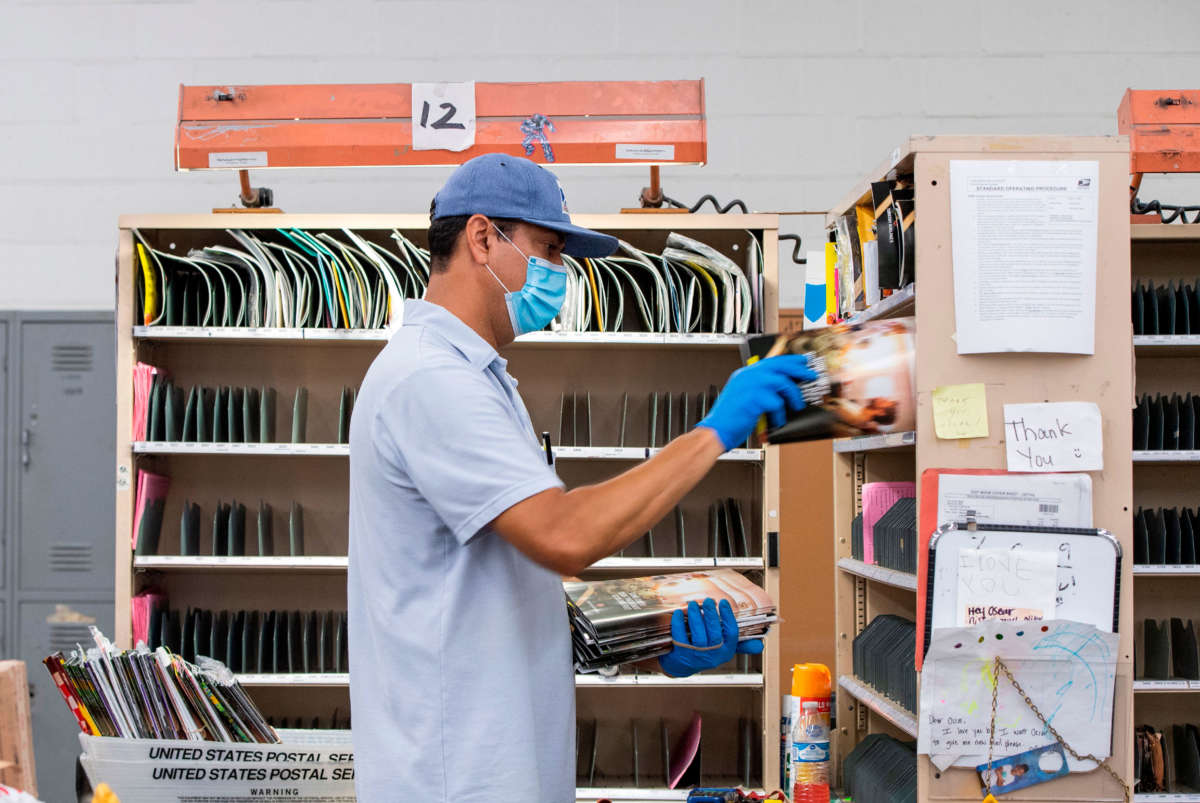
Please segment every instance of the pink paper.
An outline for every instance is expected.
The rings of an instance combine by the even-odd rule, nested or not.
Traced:
[[[700,747],[702,719],[698,712],[693,714],[690,724],[672,750],[669,772],[669,781],[668,788],[674,789],[695,760]]]
[[[170,483],[169,477],[142,470],[138,472],[135,505],[135,513],[131,536],[131,549],[136,550],[138,533],[147,501],[166,499]]]
[[[165,601],[165,595],[157,592],[144,592],[132,597],[131,603],[132,646],[136,647],[138,643],[149,643],[149,626],[151,613],[156,606]]]
[[[917,495],[915,483],[910,481],[900,482],[881,482],[867,483],[862,486],[864,563],[874,564],[873,529],[878,520],[899,500],[905,498],[913,498]]]
[[[155,366],[145,363],[139,362],[134,365],[133,372],[133,416],[131,437],[133,441],[146,441],[148,419],[149,401],[153,384],[153,379],[158,370]]]

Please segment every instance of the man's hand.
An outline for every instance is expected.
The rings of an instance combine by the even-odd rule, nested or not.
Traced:
[[[806,356],[789,354],[771,357],[735,371],[730,377],[711,410],[697,426],[710,428],[715,431],[726,451],[745,442],[754,429],[760,417],[765,414],[772,428],[786,423],[786,410],[800,411],[806,405],[797,382],[814,380],[818,377],[808,366]]]
[[[737,621],[729,602],[723,599],[718,607],[712,598],[705,598],[702,608],[695,600],[688,603],[687,623],[682,610],[675,610],[672,615],[671,634],[674,646],[671,652],[658,658],[661,668],[668,675],[674,677],[686,677],[702,670],[714,668],[731,660],[736,653],[757,654],[763,651],[762,639],[753,639],[739,643]]]

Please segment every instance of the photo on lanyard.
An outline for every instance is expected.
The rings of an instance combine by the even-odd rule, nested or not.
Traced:
[[[1067,774],[1068,770],[1062,746],[1058,744],[1051,744],[1008,757],[994,759],[989,763],[983,763],[976,767],[985,789],[990,785],[990,790],[993,795],[1001,795],[1051,780]]]

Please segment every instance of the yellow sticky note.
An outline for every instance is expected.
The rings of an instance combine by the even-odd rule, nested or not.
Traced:
[[[958,439],[984,437],[989,435],[987,415],[986,390],[983,382],[939,387],[932,390],[932,405],[936,436],[942,439]]]

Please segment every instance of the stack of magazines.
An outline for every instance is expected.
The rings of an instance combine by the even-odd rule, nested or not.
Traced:
[[[43,661],[83,732],[95,736],[275,744],[281,741],[231,673],[222,663],[201,657],[199,666],[191,664],[163,648],[152,651],[144,646],[128,651],[116,649],[96,627],[90,627],[96,647],[73,650],[68,657],[58,651]]]
[[[775,604],[765,590],[738,572],[730,569],[714,570],[636,578],[564,582],[573,642],[576,669],[581,672],[610,672],[622,664],[643,660],[667,653],[672,647],[670,624],[673,611],[687,607],[688,601],[728,600],[737,618],[740,640],[761,636],[777,618]]]

